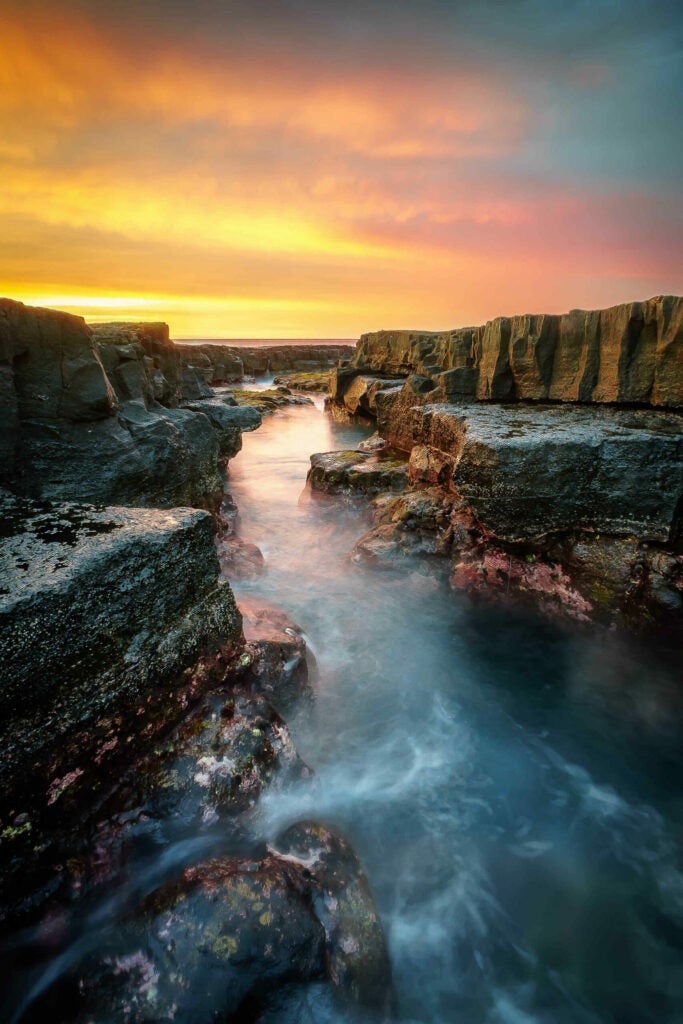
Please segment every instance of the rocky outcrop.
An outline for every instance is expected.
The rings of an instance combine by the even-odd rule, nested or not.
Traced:
[[[57,1020],[129,1022],[174,1019],[185,1021],[256,1020],[265,1015],[295,1012],[308,984],[317,983],[340,1012],[384,1015],[391,1009],[392,995],[389,963],[381,930],[360,865],[345,842],[324,827],[308,822],[290,827],[269,851],[257,858],[218,858],[186,869],[181,877],[150,894],[134,916],[117,931],[101,954],[89,957],[72,976],[75,1015],[52,1017]]]
[[[315,454],[310,457],[311,465],[306,481],[312,491],[330,494],[376,494],[382,491],[399,491],[405,488],[408,477],[408,465],[404,459],[382,452],[374,454],[354,450]]]
[[[329,389],[329,383],[330,375],[329,371],[310,371],[306,372],[292,373],[276,376],[274,379],[274,384],[284,386],[293,391],[300,391],[316,393],[327,393]]]
[[[665,296],[594,311],[575,310],[563,315],[540,314],[496,318],[482,326],[437,333],[402,331],[383,331],[362,335],[352,362],[357,373],[371,373],[376,376],[406,376],[415,373],[431,378],[439,387],[444,397],[496,401],[546,401],[635,404],[666,408],[683,408],[683,376],[680,371],[683,356],[683,297]]]
[[[153,689],[176,677],[203,654],[231,648],[241,636],[241,621],[229,584],[220,580],[211,519],[208,513],[183,509],[163,511],[35,502],[7,495],[2,502],[3,531],[0,608],[0,692],[3,700],[1,790],[12,799],[28,780],[34,788],[52,770],[65,775],[79,767],[62,763],[69,737],[80,734],[77,757],[91,756],[107,731],[107,718],[135,711]]]
[[[387,427],[389,442],[411,450],[412,479],[452,484],[489,531],[501,540],[514,541],[558,531],[584,529],[664,543],[671,539],[683,490],[683,416],[673,413],[609,408],[595,409],[576,406],[456,406],[438,403],[393,412]],[[391,424],[397,424],[395,437]]]
[[[279,386],[271,388],[255,390],[243,388],[234,388],[233,394],[238,405],[245,409],[250,408],[257,411],[262,415],[267,415],[284,406],[303,405],[313,405],[312,400],[306,396],[293,394],[287,387]]]
[[[109,324],[90,329],[81,318],[0,299],[0,386],[8,414],[8,427],[0,447],[0,482],[16,493],[32,498],[167,508],[182,505],[215,509],[220,497],[219,458],[229,458],[239,450],[243,422],[238,415],[223,411],[221,405],[232,402],[228,396],[215,396],[199,373],[181,365],[165,324]],[[212,402],[203,409],[198,405],[202,399]]]
[[[268,346],[232,346],[214,342],[200,343],[178,343],[182,364],[200,369],[208,383],[236,382],[244,377],[286,371],[302,373],[332,368],[339,359],[350,359],[354,352],[354,344],[291,345],[287,344]]]

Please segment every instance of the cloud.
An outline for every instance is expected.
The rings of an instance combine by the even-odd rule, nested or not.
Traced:
[[[115,292],[162,301],[186,324],[223,316],[253,317],[253,331],[356,333],[387,313],[429,328],[486,318],[495,311],[612,303],[632,293],[682,289],[683,135],[680,131],[682,18],[673,4],[637,0],[553,3],[548,0],[375,2],[316,5],[306,2],[109,2],[2,3],[3,33],[0,39],[0,212],[4,228],[0,273],[4,292],[77,297]],[[196,301],[203,299],[213,311],[200,318]]]

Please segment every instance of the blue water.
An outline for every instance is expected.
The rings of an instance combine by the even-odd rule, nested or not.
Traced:
[[[681,1022],[683,1018],[683,794],[681,659],[609,634],[559,630],[532,616],[475,608],[416,570],[395,574],[357,567],[347,555],[366,525],[362,504],[311,500],[302,493],[309,453],[352,445],[364,432],[331,424],[318,409],[294,409],[271,419],[244,440],[244,449],[231,465],[229,487],[240,509],[243,537],[260,545],[269,564],[266,576],[236,586],[237,593],[257,594],[282,605],[305,630],[319,664],[317,701],[289,720],[296,745],[316,773],[312,781],[261,802],[259,826],[266,835],[303,816],[319,818],[349,835],[366,868],[388,937],[402,1020],[480,1024]]]
[[[388,939],[401,1021],[429,1024],[675,1024],[683,1023],[683,760],[680,743],[683,703],[680,655],[610,634],[557,628],[531,615],[474,607],[415,565],[395,574],[353,564],[348,552],[369,523],[365,502],[312,498],[304,488],[310,453],[355,445],[369,431],[332,424],[318,404],[281,410],[243,438],[243,451],[230,463],[228,487],[239,508],[241,537],[260,546],[268,564],[264,576],[234,584],[237,597],[256,596],[281,606],[302,627],[318,665],[315,699],[287,713],[295,745],[316,774],[309,780],[265,796],[242,826],[249,843],[272,839],[283,826],[311,816],[339,830],[351,840],[365,867]],[[191,809],[142,824],[122,878],[53,919],[54,939],[30,932],[13,938],[15,975],[4,979],[10,994],[0,1019],[35,1024],[68,1020],[51,987],[116,931],[120,918],[144,895],[191,863],[214,854],[234,852],[235,836],[221,823],[199,827]],[[306,999],[266,1024],[340,1024],[337,1012],[314,986]],[[204,1022],[199,991],[196,1017],[175,1024]]]

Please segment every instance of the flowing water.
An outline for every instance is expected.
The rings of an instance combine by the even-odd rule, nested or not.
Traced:
[[[387,572],[357,567],[347,554],[365,527],[363,505],[337,499],[317,501],[303,493],[309,453],[354,445],[364,433],[359,428],[335,426],[319,410],[304,407],[277,414],[244,440],[244,450],[230,465],[229,489],[240,509],[242,538],[260,545],[269,567],[265,576],[236,586],[237,594],[257,594],[283,607],[304,630],[320,667],[316,700],[289,719],[296,747],[316,773],[311,782],[261,802],[260,826],[267,835],[302,817],[314,817],[346,833],[363,861],[386,929],[402,1019],[422,1022],[587,1024],[683,1021],[683,809],[680,734],[683,692],[675,663],[617,637],[556,630],[533,617],[472,607],[417,571]]]
[[[609,634],[559,630],[530,615],[474,607],[416,568],[395,572],[359,567],[347,555],[368,524],[364,501],[315,500],[303,490],[310,453],[352,446],[368,431],[333,424],[317,406],[281,410],[244,438],[243,452],[231,462],[228,487],[240,510],[239,534],[262,548],[268,566],[265,575],[235,585],[237,596],[255,596],[282,607],[302,627],[319,666],[315,697],[287,715],[298,752],[315,771],[311,779],[262,799],[249,821],[255,840],[269,839],[290,822],[314,817],[349,837],[365,867],[387,936],[402,1022],[473,1024],[679,1024],[683,1019],[683,812],[680,737],[683,691],[676,659]],[[135,900],[188,863],[232,847],[220,829],[196,835],[188,820],[152,824],[126,882],[83,911],[78,927],[47,962],[17,977],[5,1020],[49,1021],[40,998]],[[334,1012],[314,1003],[300,1019],[331,1022]]]

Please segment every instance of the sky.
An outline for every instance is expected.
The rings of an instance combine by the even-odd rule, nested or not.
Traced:
[[[480,323],[498,315],[598,307],[683,290],[683,4],[656,0],[319,0],[115,0],[60,0],[56,2],[0,2],[0,295],[78,313],[90,320],[166,320],[174,337],[357,337],[362,331],[396,328],[435,330]]]

